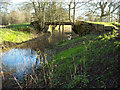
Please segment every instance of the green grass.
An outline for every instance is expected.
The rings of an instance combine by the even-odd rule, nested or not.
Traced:
[[[53,76],[53,86],[56,87],[61,87],[74,88],[90,87],[103,88],[110,87],[110,84],[108,84],[112,78],[116,78],[119,77],[114,74],[118,74],[116,67],[118,59],[118,57],[120,54],[119,49],[120,45],[120,41],[116,39],[118,33],[115,31],[112,32],[106,33],[98,36],[96,35],[88,35],[74,39],[70,41],[65,41],[58,43],[59,47],[69,47],[68,49],[64,50],[56,55],[54,56],[54,60],[49,63],[50,65],[55,64],[53,65],[58,66],[54,69]],[[74,45],[76,42],[80,44]],[[117,87],[117,85],[113,85],[113,87]],[[113,79],[116,80],[117,83],[117,79]],[[112,82],[113,84],[116,82]],[[65,83],[62,85],[60,84]],[[71,77],[72,74],[72,79]]]
[[[33,34],[26,32],[16,31],[9,29],[1,29],[0,32],[0,43],[4,41],[14,42],[17,43],[21,42],[26,41],[35,37]]]
[[[120,27],[120,24],[115,22],[111,22],[112,24]]]
[[[7,28],[2,28],[0,31],[0,43],[4,42],[2,41],[7,41],[11,42],[18,43],[29,40],[36,37],[34,34],[30,33],[30,26],[29,28],[30,24],[31,23],[25,23],[21,24],[13,24],[6,27]]]
[[[115,26],[110,22],[95,22],[85,21],[87,22],[95,24],[100,24],[106,26]]]
[[[118,63],[120,52],[120,38],[118,35],[120,34],[115,30],[112,31],[108,32],[105,32],[101,34],[97,35],[93,33],[85,35],[85,36],[75,38],[75,39],[58,42],[55,46],[57,54],[53,56],[52,60],[48,62],[49,63],[42,67],[40,67],[37,71],[37,76],[41,78],[39,79],[34,78],[37,82],[38,86],[45,87],[65,88],[110,88],[110,87],[114,88],[119,86],[117,84],[120,77],[120,76],[119,72],[117,68],[119,68]],[[100,23],[108,26],[112,24]],[[36,83],[32,83],[33,87],[35,86],[36,88]],[[47,80],[47,84],[45,84],[45,80]],[[32,75],[35,77],[36,77],[33,73]]]
[[[117,71],[118,66],[118,62],[120,53],[119,48],[120,50],[120,41],[118,35],[120,34],[115,30],[113,30],[113,31],[100,34],[100,35],[93,34],[89,34],[85,36],[75,38],[75,39],[70,40],[66,41],[62,41],[56,44],[56,46],[57,50],[61,49],[52,59],[45,67],[46,68],[41,67],[39,68],[37,77],[40,77],[40,79],[33,78],[36,80],[38,85],[37,86],[39,85],[42,87],[50,87],[69,88],[99,88],[114,87],[118,87],[116,83],[120,77],[118,70]],[[34,37],[34,35],[27,32],[21,32],[16,30],[16,31],[9,29],[4,29],[0,30],[0,37],[2,37],[0,40],[4,41],[19,42],[29,40],[29,39]],[[110,23],[108,24],[102,22],[101,24],[99,21],[100,24],[109,25],[107,26],[111,25]],[[48,85],[45,84],[45,77],[47,80]],[[33,84],[32,82],[33,87],[36,86],[34,82]],[[17,27],[22,26],[20,25],[14,25]],[[94,23],[97,24],[98,24],[98,22]],[[36,77],[34,74],[32,75]],[[25,82],[24,85],[26,85]]]
[[[6,27],[13,29],[11,30],[18,30],[26,28],[30,26],[30,23],[24,23],[20,24],[13,24]]]
[[[115,28],[116,29],[118,28],[115,26],[120,26],[120,24],[113,22],[95,22],[85,21],[87,22],[95,24],[100,24],[106,26],[111,26]]]

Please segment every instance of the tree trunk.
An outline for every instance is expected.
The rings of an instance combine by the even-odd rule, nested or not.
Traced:
[[[43,29],[45,26],[45,3],[44,1],[43,10]]]
[[[0,7],[0,26],[2,23],[2,18],[1,13],[2,15],[1,10],[1,5]]]
[[[100,16],[100,22],[103,22],[103,18],[104,17]]]
[[[69,20],[71,23],[71,4],[69,4]]]
[[[119,18],[118,22],[120,23],[120,8],[119,6],[118,13]]]
[[[74,1],[74,6],[73,17],[73,25],[75,21],[75,5],[76,7],[75,3],[76,5],[75,0]]]
[[[111,14],[111,22],[113,22],[113,14]]]
[[[59,16],[59,34],[60,32],[60,14]]]
[[[64,25],[62,25],[62,36],[64,32]],[[63,22],[63,13],[62,15],[62,24]]]

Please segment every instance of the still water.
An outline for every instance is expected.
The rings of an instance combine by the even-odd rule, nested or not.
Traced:
[[[5,81],[9,81],[7,80],[12,78],[10,77],[9,76],[12,75],[14,75],[18,81],[23,79],[25,73],[26,74],[32,73],[33,68],[34,69],[36,69],[40,66],[41,66],[50,60],[52,55],[54,54],[54,50],[52,48],[54,47],[54,43],[59,42],[57,41],[66,40],[70,38],[65,34],[64,33],[61,37],[59,34],[60,33],[54,33],[52,36],[48,35],[44,35],[36,39],[32,40],[29,42],[24,43],[16,47],[11,49],[8,51],[3,52],[2,56],[0,58],[2,61],[2,69],[4,73],[4,75],[6,75],[4,78]],[[7,74],[10,74],[8,75],[7,77]]]
[[[7,72],[13,72],[11,71],[15,72],[13,73],[16,77],[17,76],[18,79],[22,77],[22,76],[25,71],[28,72],[29,70],[32,66],[33,63],[34,65],[37,54],[37,52],[30,49],[31,48],[25,49],[20,49],[14,48],[16,49],[12,49],[7,52],[3,53],[2,60],[3,64],[2,62],[2,67],[4,71],[7,70]]]

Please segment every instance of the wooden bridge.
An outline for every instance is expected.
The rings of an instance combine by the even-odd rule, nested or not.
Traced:
[[[50,26],[48,27],[48,31],[52,32],[56,27],[58,27],[58,29],[60,31],[62,30],[63,33],[65,31],[67,32],[66,29],[64,30],[64,27],[67,27],[66,25],[71,25],[69,26],[71,29],[70,31],[72,30],[73,23],[72,22],[46,22],[44,24]],[[38,21],[31,22],[31,24],[33,27],[36,27],[40,25],[38,24],[39,22]],[[59,25],[57,26],[57,25]],[[59,27],[58,27],[59,26]],[[62,27],[61,27],[62,26]],[[38,28],[39,28],[39,27]]]
[[[72,27],[73,23],[71,22],[45,22],[45,25],[49,25],[48,31],[52,32],[53,29],[58,25],[59,25],[59,32],[60,30],[60,26],[62,26],[62,27],[61,29],[63,34],[64,30],[64,25],[71,25]]]
[[[73,23],[71,22],[45,22],[45,25],[73,25]]]

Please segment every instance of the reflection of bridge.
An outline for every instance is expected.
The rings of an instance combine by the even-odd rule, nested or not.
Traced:
[[[59,26],[58,30],[59,28],[59,32],[60,30],[61,25],[62,27],[61,29],[63,33],[64,31],[64,26],[69,25],[71,25],[69,27],[73,25],[73,23],[71,22],[45,22],[45,25],[49,25],[48,31],[52,32],[53,28],[54,30],[57,25]],[[70,31],[71,31],[71,30],[70,29]]]
[[[71,22],[45,22],[45,25],[73,25],[73,23]]]

